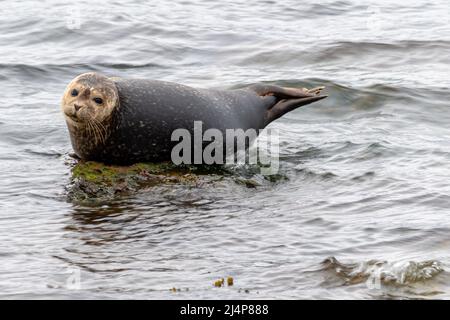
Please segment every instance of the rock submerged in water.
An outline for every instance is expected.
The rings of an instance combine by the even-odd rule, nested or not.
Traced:
[[[118,195],[124,195],[136,192],[144,188],[155,186],[161,184],[179,183],[196,185],[198,181],[198,176],[194,174],[195,168],[174,166],[172,163],[140,163],[129,166],[112,166],[94,162],[80,161],[73,166],[71,173],[71,183],[68,189],[68,197],[70,201],[108,200],[113,198]]]
[[[72,162],[71,181],[67,189],[67,197],[70,202],[100,202],[135,193],[141,190],[162,185],[179,184],[195,187],[200,187],[211,184],[216,185],[221,181],[229,182],[249,188],[256,188],[267,183],[273,183],[287,179],[281,175],[269,176],[265,177],[257,174],[255,168],[232,168],[224,166],[214,165],[175,165],[171,162],[155,163],[140,163],[129,166],[106,165],[98,162],[80,160],[76,162]]]

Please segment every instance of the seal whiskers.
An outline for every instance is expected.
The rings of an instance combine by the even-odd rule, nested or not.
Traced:
[[[103,145],[105,142],[105,138],[106,130],[103,125],[96,120],[95,119],[91,119],[89,122],[90,125],[94,128],[95,134],[95,138],[96,142],[101,142]]]
[[[103,123],[97,120],[98,119],[93,119],[94,121],[97,125],[102,135],[103,144],[106,140],[108,135],[108,131]]]

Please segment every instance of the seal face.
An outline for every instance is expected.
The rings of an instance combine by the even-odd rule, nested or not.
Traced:
[[[202,130],[214,129],[225,137],[226,130],[260,130],[286,113],[299,107],[326,98],[320,94],[322,88],[308,89],[287,88],[260,84],[237,90],[214,90],[198,89],[174,83],[152,80],[111,78],[95,73],[86,73],[75,78],[68,86],[62,99],[61,106],[67,123],[74,152],[82,159],[104,162],[110,164],[130,164],[138,162],[171,160],[171,151],[178,142],[172,140],[173,133],[180,128],[186,130],[195,137],[195,122],[202,122]]]
[[[113,112],[119,105],[119,95],[116,87],[113,81],[104,76],[94,73],[85,73],[72,80],[67,87],[62,98],[61,107],[69,129],[73,146],[78,156],[82,157],[105,142],[109,134],[107,127],[111,116]]]

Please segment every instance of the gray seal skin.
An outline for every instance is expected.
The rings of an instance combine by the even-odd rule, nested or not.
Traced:
[[[321,93],[322,87],[309,90],[305,89],[287,88],[270,85],[253,85],[243,89],[231,90],[216,90],[198,89],[174,83],[152,80],[109,78],[96,73],[86,73],[77,77],[68,85],[61,103],[68,127],[73,148],[77,156],[82,159],[103,162],[109,164],[125,165],[140,162],[158,162],[171,160],[171,150],[179,141],[171,141],[172,131],[182,128],[189,130],[192,136],[194,129],[194,121],[201,121],[203,132],[211,128],[218,129],[225,134],[225,129],[262,129],[286,113],[299,107],[326,98]]]

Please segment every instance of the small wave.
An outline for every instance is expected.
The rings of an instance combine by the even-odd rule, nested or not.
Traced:
[[[440,261],[432,260],[418,262],[412,261],[407,261],[391,262],[379,260],[371,260],[359,263],[343,263],[339,261],[334,257],[329,257],[322,263],[323,267],[322,270],[334,273],[336,276],[344,281],[346,285],[351,285],[369,281],[376,283],[378,280],[380,284],[389,285],[406,285],[418,282],[429,280],[444,271]]]
[[[334,179],[338,177],[339,176],[334,173],[329,171],[325,171],[321,172],[312,170],[304,167],[297,167],[296,170],[306,178],[306,177],[311,178],[317,178],[321,180],[329,180]]]
[[[51,158],[58,158],[64,155],[64,153],[56,150],[52,150],[52,149],[48,151],[42,148],[34,148],[36,149],[29,148],[25,148],[24,151],[25,152],[38,157]]]
[[[76,70],[80,71],[84,70],[84,72],[93,71],[108,70],[113,69],[113,70],[149,68],[167,68],[167,66],[149,62],[150,63],[143,63],[137,64],[121,62],[113,62],[109,63],[92,63],[88,64],[84,63],[62,64],[38,64],[38,65],[15,63],[0,63],[0,70],[4,72],[16,73],[22,76],[27,75],[39,76],[39,75],[43,76],[55,72],[66,71],[72,73]]]
[[[332,1],[331,3],[321,4],[315,3],[310,6],[309,14],[314,14],[314,16],[323,16],[327,15],[332,16],[341,15],[346,13],[354,9],[355,9],[355,5],[348,1]]]
[[[314,59],[317,61],[328,61],[331,59],[342,59],[349,56],[357,56],[361,59],[365,54],[370,55],[374,53],[398,52],[402,52],[407,55],[414,51],[422,51],[431,54],[440,59],[447,59],[447,56],[441,54],[450,49],[450,41],[442,40],[402,40],[404,41],[388,42],[374,42],[352,41],[342,41],[333,43],[328,47],[324,48],[319,51],[316,50]]]

